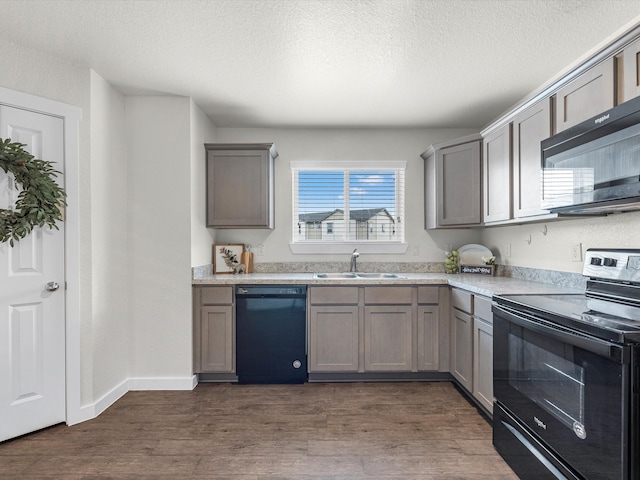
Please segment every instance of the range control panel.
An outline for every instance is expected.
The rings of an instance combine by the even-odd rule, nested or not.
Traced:
[[[614,280],[636,282],[640,282],[640,249],[589,249],[586,251],[583,271],[583,275],[587,277]]]

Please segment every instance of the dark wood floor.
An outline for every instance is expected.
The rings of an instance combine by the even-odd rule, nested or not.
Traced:
[[[491,447],[491,426],[450,383],[417,383],[346,383],[290,385],[264,385],[200,384],[194,391],[130,392],[96,419],[70,427],[61,425],[0,444],[0,479],[32,479],[101,480],[109,479],[320,480],[336,479],[363,480],[515,480],[516,476]]]

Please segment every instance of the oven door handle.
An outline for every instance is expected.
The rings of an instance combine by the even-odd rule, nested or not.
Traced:
[[[544,321],[523,313],[514,311],[507,307],[494,304],[494,313],[508,321],[519,326],[555,339],[559,341],[588,351],[607,358],[620,364],[630,364],[630,352],[629,347],[627,347],[566,329],[551,325]]]

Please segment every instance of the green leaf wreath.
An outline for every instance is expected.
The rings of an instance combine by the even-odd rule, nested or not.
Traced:
[[[20,189],[14,210],[0,209],[0,243],[9,242],[11,246],[17,241],[29,235],[35,227],[42,227],[46,225],[52,228],[59,229],[55,222],[63,220],[62,208],[66,205],[66,193],[54,180],[60,173],[53,168],[52,162],[37,159],[23,148],[25,145],[8,139],[0,140],[0,167],[4,172],[14,174],[16,191]]]

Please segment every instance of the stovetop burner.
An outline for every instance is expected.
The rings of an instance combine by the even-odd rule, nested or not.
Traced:
[[[619,313],[626,313],[619,307],[623,307],[610,301],[600,301],[581,294],[564,294],[562,295],[502,295],[496,297],[497,303],[515,308],[526,313],[546,318],[549,322],[589,334],[602,339],[621,343],[629,341],[640,342],[640,314],[634,318],[627,318]]]
[[[640,249],[587,249],[582,275],[588,277],[586,294],[538,295],[502,295],[494,297],[497,303],[521,310],[533,315],[543,316],[547,321],[609,341],[620,342],[640,342]]]

